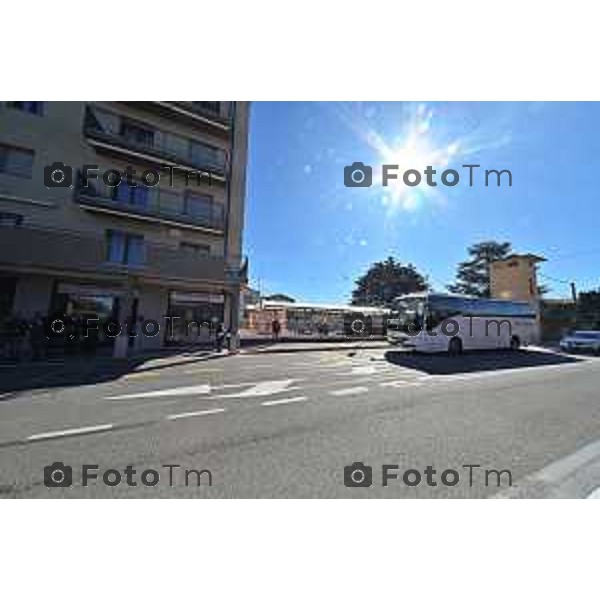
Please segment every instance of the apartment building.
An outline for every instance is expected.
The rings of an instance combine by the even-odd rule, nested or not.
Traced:
[[[11,313],[30,319],[37,313],[48,315],[62,312],[100,319],[99,324],[109,319],[139,324],[143,321],[158,321],[159,333],[154,325],[145,329],[148,335],[128,336],[129,348],[144,349],[195,340],[193,328],[185,327],[186,321],[221,323],[235,334],[238,324],[240,287],[245,283],[247,265],[242,256],[242,241],[249,106],[243,102],[0,102],[0,319]],[[56,163],[65,163],[71,170],[47,169]],[[102,344],[115,343],[101,332]]]

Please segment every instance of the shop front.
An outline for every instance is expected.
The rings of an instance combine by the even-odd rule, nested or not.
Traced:
[[[93,352],[104,349],[111,349],[114,343],[116,330],[113,323],[122,322],[130,315],[122,315],[125,295],[124,290],[116,288],[108,288],[65,282],[57,282],[51,301],[50,319],[59,319],[65,317],[65,330],[61,331],[60,322],[53,329],[50,342],[51,347],[56,347],[64,346],[66,351],[79,352]]]
[[[225,317],[225,295],[221,293],[197,292],[184,292],[170,291],[169,296],[168,320],[164,340],[166,345],[181,345],[206,344],[213,343],[217,326],[224,323]]]

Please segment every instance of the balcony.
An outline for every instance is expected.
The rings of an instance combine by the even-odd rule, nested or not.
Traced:
[[[145,261],[143,265],[131,266],[107,261],[108,251],[106,238],[101,236],[70,231],[27,227],[6,227],[0,233],[0,268],[12,271],[34,272],[75,275],[86,275],[95,279],[126,280],[129,276],[133,275],[143,282],[161,283],[167,285],[176,281],[186,281],[192,283],[203,281],[236,284],[240,279],[231,275],[224,257],[196,257],[188,255],[177,248],[145,241],[144,246]],[[242,264],[238,258],[234,264]]]
[[[75,201],[83,207],[89,210],[112,214],[117,213],[133,219],[152,222],[198,230],[208,233],[222,235],[225,228],[222,206],[214,204],[208,208],[205,214],[189,214],[179,209],[166,201],[161,202],[161,195],[153,193],[147,194],[145,203],[135,203],[118,200],[98,193],[91,186],[87,188],[77,188],[75,194]],[[127,185],[125,182],[120,185]]]
[[[189,125],[190,123],[198,127],[204,128],[212,134],[228,139],[232,126],[232,102],[209,102],[187,101],[127,101],[126,104],[171,119],[176,119]]]
[[[95,145],[130,156],[143,157],[154,165],[161,164],[188,170],[198,170],[211,173],[211,179],[224,183],[226,174],[226,155],[224,151],[192,139],[182,137],[124,117],[95,107],[87,107],[84,124],[84,133]]]

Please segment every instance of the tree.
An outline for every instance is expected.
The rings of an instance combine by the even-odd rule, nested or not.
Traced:
[[[492,261],[504,259],[513,251],[510,242],[485,241],[473,245],[467,249],[470,258],[458,265],[456,279],[456,283],[447,287],[452,293],[471,295],[481,297],[490,297],[490,264]]]
[[[426,290],[428,286],[426,280],[416,269],[412,264],[404,265],[390,256],[384,261],[374,263],[363,276],[356,280],[356,287],[352,294],[351,305],[389,305],[395,297],[404,294]]]
[[[593,290],[579,293],[577,301],[576,314],[577,327],[583,329],[591,329],[595,330],[600,329],[600,290],[596,291]]]

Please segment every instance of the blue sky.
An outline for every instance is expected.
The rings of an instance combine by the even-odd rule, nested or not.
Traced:
[[[457,263],[465,258],[468,245],[486,239],[512,242],[515,251],[539,253],[549,258],[540,268],[553,297],[569,297],[568,285],[555,280],[574,280],[580,290],[599,287],[600,242],[598,235],[600,216],[597,180],[600,174],[600,103],[414,103],[254,102],[251,108],[248,181],[244,246],[250,260],[250,283],[268,293],[281,292],[309,302],[347,302],[356,280],[373,262],[391,255],[404,262],[412,262],[438,290],[453,280]],[[401,184],[386,188],[376,181],[382,162],[398,162],[404,169],[413,168],[423,171],[430,163],[437,170],[436,181],[444,168],[457,168],[461,178],[457,186],[430,188],[424,181],[414,189]],[[468,171],[460,166],[467,163],[480,164],[483,169],[511,169],[514,184],[485,187],[483,174],[477,173],[473,188],[468,186]],[[371,188],[345,188],[342,169],[356,160],[373,166],[374,183]]]

